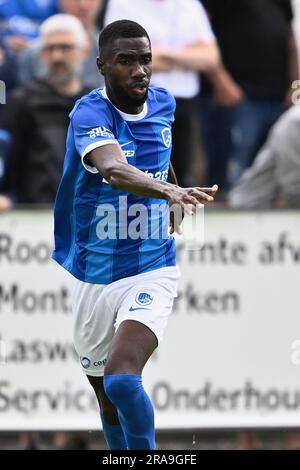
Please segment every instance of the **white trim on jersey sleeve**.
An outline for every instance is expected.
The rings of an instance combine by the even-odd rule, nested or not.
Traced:
[[[91,144],[86,147],[82,154],[81,158],[82,164],[87,171],[94,174],[98,173],[98,172],[97,168],[90,165],[84,160],[84,158],[88,153],[97,148],[105,145],[112,144],[118,144],[118,140],[109,139],[111,140],[98,141]]]

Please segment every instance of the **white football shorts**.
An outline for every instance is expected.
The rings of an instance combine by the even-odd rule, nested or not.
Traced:
[[[135,320],[145,325],[156,335],[159,344],[162,340],[167,321],[172,309],[174,299],[177,295],[177,287],[179,276],[179,267],[166,267],[119,280],[107,285],[91,284],[76,279],[74,282],[72,300],[72,308],[74,320],[74,327],[73,334],[75,347],[83,370],[87,375],[96,376],[103,376],[110,344],[115,332],[124,320]]]

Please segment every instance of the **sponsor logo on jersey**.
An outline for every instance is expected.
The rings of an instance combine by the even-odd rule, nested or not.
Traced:
[[[148,175],[149,177],[154,179],[156,180],[167,181],[168,175],[168,170],[160,171],[158,171],[154,173],[150,172],[147,169],[144,173]]]
[[[167,127],[161,131],[161,133],[164,145],[168,148],[170,148],[172,143],[172,138],[171,129]]]
[[[105,366],[107,362],[107,358],[105,358],[105,359],[97,361],[96,361],[92,364],[96,367],[101,366]]]
[[[123,152],[126,158],[131,158],[135,156],[135,151],[133,150],[124,150]]]
[[[168,170],[160,171],[153,173],[147,170],[143,172],[150,178],[157,180],[163,181],[167,181],[168,175]],[[108,184],[109,184],[107,180],[104,177],[102,180],[103,183]],[[133,156],[135,155],[131,155],[129,156]],[[134,154],[134,151],[133,152]]]
[[[91,139],[95,139],[97,137],[103,137],[110,138],[114,139],[114,135],[111,132],[111,131],[104,127],[98,127],[96,128],[95,128],[90,131],[88,131],[88,134]]]
[[[129,141],[129,142],[124,143],[119,146],[122,148],[123,153],[126,158],[131,158],[135,156],[135,151],[134,149],[130,149],[126,148],[129,145],[133,143],[133,141]],[[125,150],[124,148],[125,147]]]

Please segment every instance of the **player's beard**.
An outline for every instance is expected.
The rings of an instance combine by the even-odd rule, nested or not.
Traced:
[[[134,93],[131,93],[122,87],[117,85],[114,85],[113,89],[115,97],[124,105],[130,107],[133,105],[137,106],[141,106],[146,102],[148,95],[148,86],[145,90],[144,94],[140,96],[134,95]]]
[[[146,101],[148,97],[148,86],[145,90],[144,96],[143,94],[141,97],[142,98],[137,97],[131,98],[133,100],[134,98],[134,101],[137,106],[139,106],[143,105]]]

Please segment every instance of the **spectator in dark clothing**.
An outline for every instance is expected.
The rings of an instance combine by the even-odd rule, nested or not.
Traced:
[[[228,161],[232,158],[231,172],[229,179],[231,183],[236,182],[246,168],[250,165],[266,138],[271,127],[290,103],[289,94],[292,82],[298,78],[298,62],[295,38],[292,28],[293,11],[290,0],[213,0],[202,0],[211,18],[212,26],[218,40],[224,64],[213,74],[207,74],[207,81],[203,88],[201,99],[201,112],[203,136],[208,160],[208,183],[217,180],[221,190],[226,191],[228,182],[226,181]]]
[[[0,124],[1,132],[6,132],[10,137],[10,147],[8,152],[3,186],[9,197],[0,199],[0,209],[8,209],[7,201],[12,200],[18,203],[51,204],[54,200],[61,174],[65,152],[65,142],[68,124],[68,115],[78,98],[91,90],[83,86],[80,77],[80,70],[85,58],[86,44],[87,39],[85,31],[80,21],[72,15],[55,15],[44,22],[41,27],[42,37],[41,57],[47,68],[47,75],[45,80],[36,81],[25,87],[21,87],[15,91],[5,108]],[[0,155],[2,154],[0,144]]]
[[[0,78],[5,84],[7,95],[16,85],[16,72],[17,62],[14,56],[7,47],[4,43],[3,38],[0,38]]]
[[[15,56],[5,43],[3,36],[0,40],[0,116],[0,121],[5,109],[5,104],[11,93],[17,84],[17,61]],[[4,175],[5,161],[11,141],[11,134],[4,129],[0,129],[0,192],[2,187]],[[7,198],[0,196],[0,206],[2,209],[10,207],[10,202]]]

